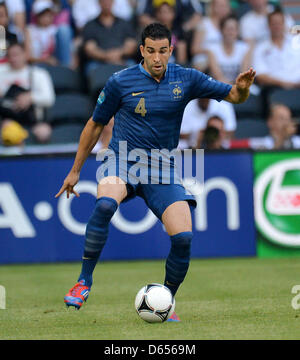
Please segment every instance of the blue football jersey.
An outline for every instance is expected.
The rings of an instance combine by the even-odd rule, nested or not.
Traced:
[[[139,64],[126,69],[112,75],[101,92],[93,114],[93,121],[106,125],[114,115],[114,124],[113,133],[109,148],[118,154],[119,141],[127,141],[127,151],[138,148],[143,149],[150,153],[151,149],[166,149],[170,151],[176,148],[178,144],[183,113],[188,102],[196,98],[211,98],[220,101],[224,99],[231,90],[232,86],[218,81],[195,69],[182,67],[176,64],[169,64],[163,78],[158,82]]]

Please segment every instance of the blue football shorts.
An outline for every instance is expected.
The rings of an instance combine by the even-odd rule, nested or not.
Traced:
[[[149,176],[150,172],[148,163],[143,166],[139,166],[142,170],[136,174],[135,171],[131,173],[132,166],[137,164],[136,162],[122,161],[117,157],[111,156],[107,156],[104,160],[98,170],[97,175],[98,182],[103,178],[110,176],[116,176],[120,178],[125,182],[127,189],[127,195],[123,202],[129,201],[130,200],[137,196],[143,198],[145,202],[152,212],[161,220],[162,215],[168,206],[178,201],[187,201],[192,212],[197,204],[194,196],[185,189],[177,175],[173,175],[177,171],[173,169],[174,173],[170,170],[171,173],[166,184],[166,179],[162,180],[162,179],[166,174],[162,176],[162,172],[159,172],[159,178],[154,177],[155,181]],[[144,176],[140,173],[148,169]]]

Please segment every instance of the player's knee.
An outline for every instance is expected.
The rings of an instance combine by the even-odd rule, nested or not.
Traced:
[[[99,233],[106,232],[109,223],[112,217],[118,208],[118,204],[116,200],[112,198],[106,197],[100,197],[97,201],[92,215],[89,220],[86,230],[86,234],[92,233]]]
[[[99,197],[101,198],[97,199],[94,213],[98,216],[102,218],[105,218],[110,220],[116,211],[118,207],[118,204],[116,200],[112,198],[106,197]]]
[[[191,232],[183,232],[175,235],[171,236],[171,243],[172,251],[176,253],[179,256],[184,257],[188,257],[190,256],[193,233]]]

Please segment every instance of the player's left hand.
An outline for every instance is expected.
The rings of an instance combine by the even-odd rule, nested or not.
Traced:
[[[242,90],[249,89],[252,84],[253,84],[255,77],[256,73],[253,68],[250,68],[249,70],[238,75],[238,76],[235,83],[238,89]]]

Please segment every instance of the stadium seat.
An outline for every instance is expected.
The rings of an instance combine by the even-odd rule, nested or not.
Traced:
[[[290,108],[292,112],[293,116],[298,117],[300,116],[300,89],[296,89],[288,90],[278,89],[273,92],[270,97],[270,104],[279,103],[279,104],[283,104]]]
[[[247,100],[243,103],[239,104],[235,104],[234,107],[236,113],[237,119],[255,118],[259,118],[262,117],[263,113],[262,100],[260,96],[253,95],[251,94]]]
[[[63,66],[53,66],[45,64],[39,64],[38,66],[43,68],[48,71],[52,79],[54,87],[56,94],[60,94],[68,92],[76,93],[77,92],[81,92],[81,82],[79,73],[73,70]]]
[[[95,68],[96,69],[90,71],[88,75],[89,91],[92,97],[95,98],[104,86],[106,82],[113,73],[123,70],[125,67],[120,65],[108,64],[102,64]]]
[[[47,110],[46,116],[46,120],[53,124],[62,123],[60,124],[71,123],[84,123],[91,117],[94,107],[89,97],[85,95],[77,94],[66,94],[64,95],[58,95],[55,102],[54,106]]]
[[[260,137],[268,135],[269,131],[266,123],[261,119],[245,119],[237,122],[237,128],[235,132],[235,138],[238,139],[242,139],[252,137]]]
[[[74,143],[78,143],[82,129],[83,129],[83,125],[77,124],[67,124],[65,125],[58,125],[53,127],[53,130],[50,143],[53,144],[61,144]]]

